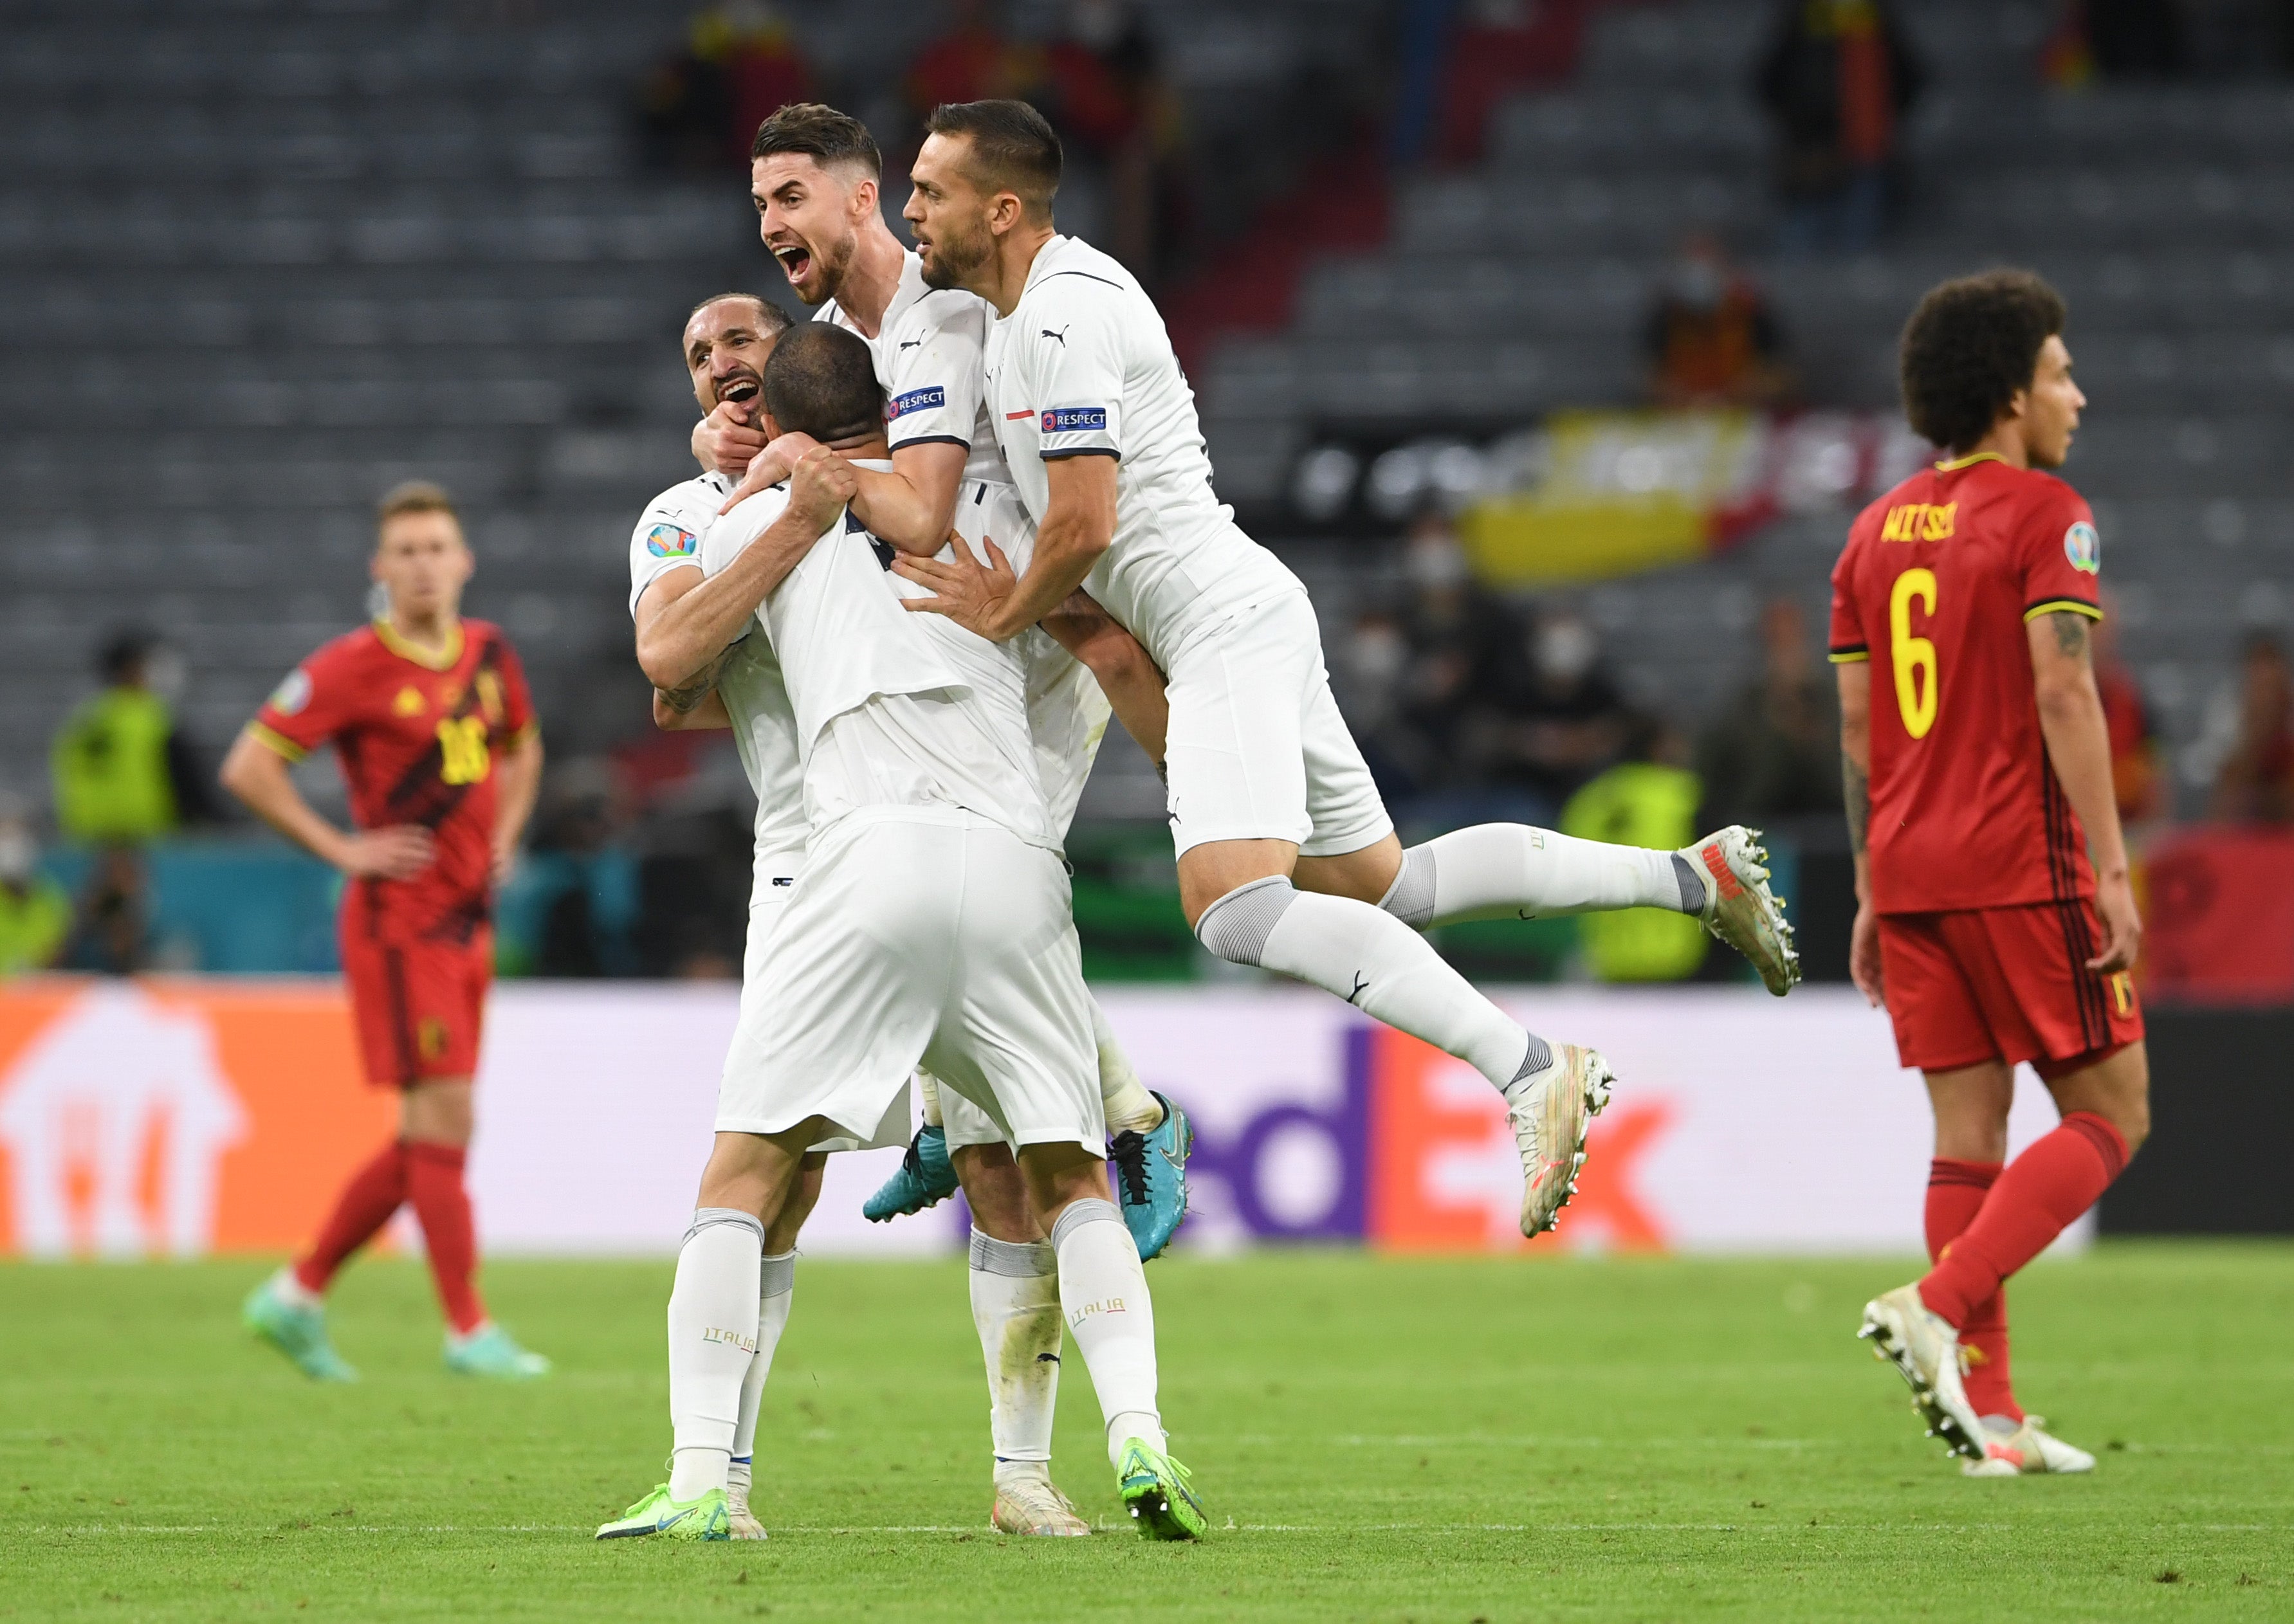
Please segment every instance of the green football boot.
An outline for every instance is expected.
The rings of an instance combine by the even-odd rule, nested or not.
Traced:
[[[697,1541],[729,1541],[732,1536],[726,1491],[712,1489],[692,1501],[681,1503],[670,1498],[670,1486],[664,1482],[628,1508],[620,1518],[599,1525],[595,1537],[598,1540],[663,1535],[673,1539]]]
[[[863,1215],[870,1222],[886,1222],[898,1216],[909,1215],[928,1209],[956,1193],[959,1184],[950,1158],[944,1127],[926,1125],[913,1138],[899,1170],[863,1204]]]
[[[444,1362],[447,1368],[456,1374],[509,1381],[532,1380],[549,1375],[554,1367],[548,1358],[523,1348],[506,1330],[490,1320],[466,1336],[449,1331],[445,1336]]]
[[[326,1332],[324,1307],[292,1302],[278,1289],[279,1276],[273,1276],[257,1286],[242,1303],[241,1318],[249,1330],[282,1353],[310,1378],[319,1381],[346,1383],[358,1380],[358,1373],[333,1348]]]
[[[1182,1108],[1158,1092],[1152,1095],[1164,1109],[1163,1122],[1145,1134],[1128,1129],[1116,1135],[1109,1148],[1119,1210],[1133,1236],[1143,1263],[1157,1257],[1169,1242],[1187,1212],[1188,1190],[1185,1168],[1192,1141],[1192,1125]]]
[[[1144,1539],[1161,1540],[1190,1540],[1200,1539],[1208,1528],[1208,1517],[1192,1486],[1191,1474],[1180,1463],[1135,1437],[1127,1440],[1119,1472],[1120,1495]]]

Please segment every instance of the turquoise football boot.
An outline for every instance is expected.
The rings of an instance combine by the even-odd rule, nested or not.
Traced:
[[[899,1170],[863,1204],[863,1216],[871,1222],[886,1222],[898,1216],[913,1214],[935,1206],[956,1193],[959,1184],[948,1152],[945,1129],[929,1125],[922,1128],[910,1143]]]
[[[289,1359],[304,1374],[316,1381],[345,1383],[357,1381],[359,1374],[333,1348],[326,1332],[324,1307],[292,1302],[277,1289],[278,1277],[274,1276],[257,1286],[242,1303],[242,1320],[250,1331]]]
[[[1165,1110],[1163,1121],[1147,1134],[1127,1129],[1110,1142],[1110,1160],[1114,1165],[1119,1208],[1143,1262],[1157,1257],[1169,1242],[1186,1214],[1188,1197],[1185,1165],[1192,1150],[1192,1128],[1184,1111],[1167,1097],[1157,1092],[1153,1096]]]
[[[445,1337],[444,1363],[449,1370],[456,1374],[500,1380],[525,1381],[549,1376],[554,1366],[546,1357],[525,1349],[503,1328],[490,1320],[466,1336],[449,1331]]]

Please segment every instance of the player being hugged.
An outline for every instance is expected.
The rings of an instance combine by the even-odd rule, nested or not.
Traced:
[[[289,674],[235,743],[221,771],[224,784],[269,824],[346,875],[339,940],[360,1052],[370,1083],[401,1091],[400,1133],[347,1183],[314,1245],[246,1299],[245,1322],[316,1380],[355,1379],[327,1337],[322,1296],[335,1272],[406,1203],[414,1207],[447,1321],[445,1364],[458,1373],[517,1379],[547,1374],[549,1361],[524,1349],[487,1316],[476,1286],[476,1241],[463,1167],[472,1130],[471,1085],[492,964],[492,889],[508,872],[538,789],[543,750],[520,662],[499,629],[457,613],[474,564],[449,498],[434,485],[399,486],[383,499],[371,572],[388,599],[384,616],[322,646]],[[289,779],[289,766],[330,742],[349,787],[354,830],[340,831],[310,807]]]
[[[2003,1283],[2091,1206],[2148,1133],[2148,1070],[2143,1022],[2131,978],[2141,932],[2112,785],[2108,732],[2090,662],[2088,623],[2098,619],[2099,538],[2087,503],[2047,470],[2064,462],[2086,400],[2071,378],[2062,300],[2034,274],[2000,270],[1942,284],[1922,299],[1901,338],[1901,385],[1910,426],[1948,453],[1861,513],[1834,571],[1831,646],[1842,699],[1843,771],[1859,894],[1851,967],[1859,987],[1890,1012],[1902,1063],[1924,1071],[1937,1125],[1925,1220],[1932,1271],[1867,1304],[1862,1334],[1900,1368],[1929,1423],[1976,1476],[2091,1470],[2094,1458],[2048,1435],[2014,1401]],[[2003,1166],[2017,1063],[2030,1062],[2062,1112],[2060,1125]]]

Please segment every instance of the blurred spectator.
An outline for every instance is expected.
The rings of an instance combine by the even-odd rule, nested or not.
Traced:
[[[1502,100],[1521,91],[1559,85],[1575,73],[1591,0],[1466,0],[1448,37],[1438,110],[1436,153],[1445,166],[1462,166],[1480,161],[1493,113]],[[1399,156],[1414,156],[1414,147]]]
[[[1783,0],[1775,37],[1757,72],[1757,94],[1777,129],[1778,186],[1786,212],[1780,242],[1786,252],[1862,251],[1875,245],[1884,229],[1900,184],[1902,119],[1917,97],[1924,76],[1884,0]]]
[[[1652,719],[1633,719],[1623,760],[1599,774],[1571,797],[1561,813],[1560,832],[1576,838],[1663,849],[1684,848],[1697,837],[1696,815],[1704,792],[1697,775],[1681,765],[1682,746],[1676,734]],[[1677,913],[1642,908],[1582,915],[1576,922],[1589,964],[1598,979],[1611,982],[1672,981],[1688,978],[1704,963],[1709,937],[1698,921]]]
[[[175,725],[168,702],[183,686],[183,663],[178,656],[148,631],[131,629],[113,634],[101,650],[97,667],[105,686],[74,710],[53,740],[51,766],[58,823],[69,840],[91,842],[143,842],[168,834],[186,824],[216,822],[216,799],[187,740]]]
[[[2239,723],[2235,743],[2218,773],[2210,809],[2215,817],[2229,821],[2294,824],[2294,674],[2282,646],[2267,634],[2257,634],[2247,643],[2241,662]]]
[[[656,166],[710,170],[744,166],[756,126],[782,106],[815,98],[815,77],[785,22],[765,0],[726,0],[693,15],[685,48],[654,69],[640,85],[639,109],[647,161]]]
[[[2105,617],[2095,626],[2092,641],[2093,665],[2107,725],[2116,802],[2122,824],[2130,832],[2160,820],[2169,809],[2169,782],[2163,769],[2157,737],[2138,682],[2118,654],[2116,619],[2107,590],[2104,597]]]
[[[1598,633],[1575,609],[1550,609],[1541,617],[1501,692],[1504,711],[1491,755],[1492,777],[1496,783],[1524,789],[1555,807],[1618,759],[1629,741],[1632,716],[1616,686],[1601,665]]]
[[[1102,246],[1151,285],[1167,268],[1185,202],[1182,187],[1184,130],[1180,101],[1162,75],[1159,48],[1127,0],[1072,0],[1065,33],[1048,48],[1046,84],[1037,103],[1060,133],[1070,157],[1105,172],[1113,227]]]
[[[626,799],[609,765],[598,758],[577,758],[552,769],[525,864],[533,869],[532,882],[539,898],[529,973],[544,978],[584,978],[637,974],[637,959],[629,934],[637,909],[637,866],[618,841],[630,819]]]
[[[38,845],[23,808],[11,801],[0,801],[0,977],[46,969],[56,962],[69,933],[72,915],[70,898],[61,887],[37,872]]]
[[[1759,407],[1775,404],[1789,392],[1789,375],[1782,361],[1782,338],[1767,298],[1751,279],[1732,263],[1717,238],[1699,231],[1684,240],[1652,306],[1645,337],[1652,396],[1659,406],[1672,410],[1720,406]]]
[[[1777,817],[1838,812],[1843,803],[1836,686],[1827,668],[1813,659],[1802,605],[1791,597],[1777,597],[1764,605],[1757,623],[1761,665],[1759,675],[1739,690],[1699,738],[1695,760],[1706,793],[1706,822],[1761,824]]]
[[[1004,33],[994,0],[955,0],[949,6],[951,27],[927,44],[908,69],[904,85],[910,110],[919,123],[938,104],[1003,98],[1031,99],[1028,93],[1037,89],[1042,77],[1041,57],[1019,46]]]
[[[140,850],[131,846],[115,845],[100,849],[78,902],[75,918],[61,957],[64,968],[110,975],[130,975],[145,967],[150,954],[146,874]]]

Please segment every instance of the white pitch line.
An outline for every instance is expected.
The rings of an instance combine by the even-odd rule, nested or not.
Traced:
[[[1654,1531],[1797,1534],[1806,1526],[1789,1516],[1771,1521],[1739,1522],[1523,1522],[1230,1523],[1211,1532],[1316,1534],[1493,1532],[1532,1533]],[[284,1531],[372,1535],[419,1534],[493,1535],[541,1533],[594,1537],[591,1524],[403,1525],[372,1523],[282,1531],[274,1525],[19,1525],[12,1535],[171,1535],[252,1534]],[[768,1525],[771,1535],[843,1538],[899,1535],[982,1535],[1006,1539],[981,1523],[883,1525]],[[2021,1532],[2023,1524],[1999,1522],[1951,1522],[1905,1520],[1854,1522],[1826,1519],[1815,1525],[1823,1531],[1968,1533]],[[2156,1534],[2226,1533],[2294,1534],[2294,1525],[2156,1523],[2143,1531]],[[1132,1532],[1131,1523],[1095,1524],[1095,1532],[1112,1535]]]

